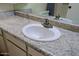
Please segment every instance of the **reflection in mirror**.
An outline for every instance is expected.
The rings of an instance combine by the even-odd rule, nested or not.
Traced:
[[[18,10],[25,13],[30,13],[42,16],[46,17],[52,20],[57,20],[57,21],[69,24],[79,24],[79,15],[78,17],[79,13],[79,4],[77,3],[21,3],[23,4],[20,3],[18,4],[14,4],[15,11],[16,10]]]

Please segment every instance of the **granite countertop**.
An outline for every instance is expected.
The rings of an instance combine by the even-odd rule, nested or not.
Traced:
[[[7,17],[0,18],[0,26],[3,30],[7,31],[12,34],[27,42],[37,48],[43,51],[45,51],[45,52],[50,54],[51,55],[60,56],[60,55],[64,56],[68,55],[66,56],[75,55],[79,55],[79,33],[75,32],[74,32],[60,28],[57,28],[61,31],[62,35],[58,40],[57,40],[49,42],[42,42],[36,41],[29,39],[23,35],[22,30],[23,27],[28,24],[35,23],[39,23],[39,22],[29,19],[24,18],[17,16],[5,16]]]

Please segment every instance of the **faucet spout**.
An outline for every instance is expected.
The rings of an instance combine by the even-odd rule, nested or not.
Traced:
[[[51,28],[54,27],[50,24],[48,19],[45,19],[45,21],[42,25],[46,28]]]

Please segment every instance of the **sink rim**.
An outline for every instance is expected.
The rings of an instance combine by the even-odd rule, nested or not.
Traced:
[[[60,31],[56,28],[58,27],[53,26],[53,28],[51,28],[47,29],[54,33],[54,36],[50,37],[46,39],[47,38],[43,39],[39,39],[35,38],[37,39],[33,38],[31,38],[28,34],[27,36],[26,29],[33,26],[39,26],[45,28],[41,25],[43,24],[29,24],[27,25],[22,28],[22,32],[25,36],[26,37],[33,40],[38,41],[51,41],[59,39],[61,35]]]

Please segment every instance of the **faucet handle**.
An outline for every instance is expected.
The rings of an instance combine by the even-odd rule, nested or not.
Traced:
[[[45,23],[48,24],[49,24],[49,20],[47,19],[45,19]]]

